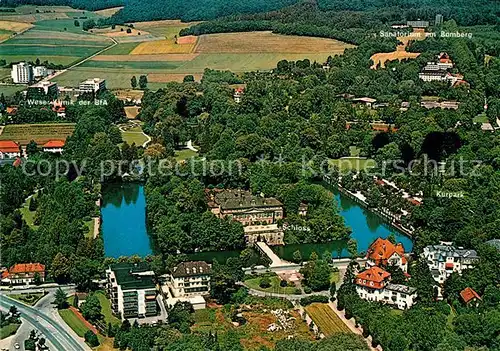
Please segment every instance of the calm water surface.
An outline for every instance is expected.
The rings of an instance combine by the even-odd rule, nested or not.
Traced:
[[[146,203],[143,185],[131,183],[117,183],[107,185],[102,189],[103,203],[101,210],[102,228],[104,243],[105,257],[115,257],[137,255],[143,257],[153,253],[152,251],[146,225]]]
[[[119,183],[107,185],[103,189],[103,205],[101,209],[102,221],[102,230],[106,257],[116,257],[133,255],[146,256],[152,253],[151,245],[146,226],[146,203],[143,185],[131,183]],[[356,202],[341,194],[335,193],[335,206],[339,206],[340,214],[344,218],[346,225],[352,229],[352,237],[358,242],[358,252],[366,251],[370,243],[378,237],[386,238],[390,233],[394,233],[398,242],[402,243],[406,251],[411,252],[413,245],[411,239],[386,224],[381,218],[359,206]],[[304,259],[308,259],[313,250],[320,256],[327,252],[333,257],[348,257],[346,246],[347,241],[340,240],[327,243],[290,245],[276,247],[272,249],[281,257],[290,261],[293,254],[299,248]],[[215,257],[220,262],[224,262],[227,258],[239,256],[239,251],[228,251],[226,252],[208,252],[189,255],[191,259],[212,261]]]

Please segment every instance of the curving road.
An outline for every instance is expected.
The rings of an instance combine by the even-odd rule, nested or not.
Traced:
[[[86,351],[90,349],[82,345],[80,341],[75,339],[71,334],[56,321],[39,310],[39,309],[28,306],[4,295],[0,296],[0,307],[1,307],[7,310],[13,305],[18,309],[21,314],[21,318],[26,321],[41,332],[48,341],[54,346],[56,350],[75,351]]]

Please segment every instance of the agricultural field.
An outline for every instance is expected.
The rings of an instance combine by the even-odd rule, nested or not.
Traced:
[[[328,304],[314,303],[304,308],[306,312],[312,319],[315,324],[319,327],[321,331],[325,336],[329,336],[337,332],[350,333],[349,329],[335,313]]]
[[[200,22],[192,22],[184,23],[179,20],[163,20],[161,21],[138,22],[134,26],[139,30],[143,30],[148,32],[157,37],[162,37],[165,39],[172,39],[176,36],[178,36],[179,32],[183,29],[190,27]]]
[[[50,140],[57,139],[64,139],[73,133],[75,123],[51,123],[49,124],[28,124],[6,125],[3,129],[0,135],[0,140],[12,140],[19,143],[23,146],[27,145],[32,139],[39,145],[43,144]]]
[[[279,35],[268,32],[253,32],[249,33],[234,33],[203,35],[198,38],[185,37],[180,40],[186,44],[175,44],[175,39],[168,39],[135,43],[121,43],[86,62],[81,66],[65,73],[58,77],[61,85],[71,86],[77,84],[82,78],[94,76],[106,79],[108,87],[112,89],[125,89],[130,87],[130,80],[131,76],[148,75],[148,89],[155,89],[161,87],[163,83],[174,81],[181,82],[185,75],[192,74],[199,81],[205,68],[228,70],[238,73],[259,70],[268,70],[276,67],[277,62],[283,59],[290,60],[300,60],[308,57],[311,61],[323,62],[329,55],[342,53],[344,49],[353,46],[331,39]],[[145,29],[149,30],[156,27],[147,24]],[[138,28],[144,24],[137,23],[134,27]]]
[[[112,7],[114,8],[109,8],[96,11],[94,11],[94,14],[104,17],[110,17],[123,8],[124,7]]]

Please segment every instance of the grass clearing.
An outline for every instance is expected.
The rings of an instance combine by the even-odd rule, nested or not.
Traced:
[[[184,23],[179,20],[161,20],[159,21],[155,21],[141,22],[135,23],[135,28],[148,31],[150,33],[158,37],[163,37],[167,39],[173,39],[182,29],[190,27],[200,22],[192,22]]]
[[[35,225],[34,222],[36,211],[30,211],[29,209],[29,205],[30,204],[26,203],[20,208],[20,212],[24,220],[25,220],[29,227],[34,228],[32,229],[36,229],[40,226]]]
[[[245,284],[250,288],[261,291],[270,293],[287,294],[294,294],[296,287],[281,287],[280,284],[281,279],[277,276],[270,276],[269,279],[271,286],[267,288],[260,288],[259,284],[262,278],[261,277],[253,278],[245,280]]]
[[[23,85],[0,85],[0,94],[4,94],[4,96],[10,96],[15,95],[16,92],[21,91],[27,88],[27,86]]]
[[[4,128],[0,136],[0,140],[12,140],[19,143],[24,146],[28,144],[33,139],[39,146],[50,140],[57,139],[64,139],[73,133],[75,123],[49,123],[47,124],[29,124],[7,125]]]
[[[116,318],[112,313],[111,304],[109,300],[103,291],[98,291],[95,293],[99,300],[102,308],[102,313],[104,317],[105,324],[111,323],[113,325],[117,324],[120,325],[121,323],[120,319]]]
[[[41,298],[45,296],[45,294],[39,293],[28,293],[26,294],[16,294],[8,295],[9,297],[21,302],[30,306],[34,306]]]
[[[311,317],[315,324],[319,327],[321,331],[325,336],[329,336],[337,332],[348,333],[352,332],[349,329],[330,307],[328,304],[314,303],[310,305],[305,307],[307,314]]]
[[[0,339],[4,339],[10,336],[15,334],[20,326],[21,326],[21,324],[13,323],[0,328]]]
[[[123,6],[119,6],[121,7],[114,7],[100,10],[94,11],[94,14],[104,17],[110,17],[116,13],[120,10],[123,9]]]
[[[84,336],[85,332],[89,330],[87,327],[78,317],[71,309],[61,309],[63,310],[58,310],[58,312],[67,325],[79,336],[82,337]]]
[[[174,156],[177,161],[181,161],[185,160],[198,156],[198,152],[188,149],[184,149],[180,150],[175,150],[175,152]]]

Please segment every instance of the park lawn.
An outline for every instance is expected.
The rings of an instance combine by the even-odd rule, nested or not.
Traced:
[[[330,283],[338,283],[340,280],[340,272],[336,271],[338,272],[332,272],[330,276]]]
[[[281,280],[278,276],[271,276],[269,278],[271,285],[269,288],[261,288],[259,285],[261,277],[253,278],[245,280],[245,284],[250,288],[261,291],[270,293],[289,294],[294,294],[296,287],[281,287],[279,284]]]
[[[31,229],[36,229],[40,226],[35,225],[34,222],[36,211],[30,211],[29,209],[29,205],[30,204],[26,203],[20,208],[20,212],[23,218]]]
[[[16,92],[21,91],[28,88],[24,85],[0,85],[0,95],[2,94],[7,97],[15,95]]]
[[[121,132],[122,136],[122,139],[130,145],[134,142],[136,146],[142,146],[148,139],[145,134],[141,131],[130,131],[126,130],[128,131],[123,131]]]
[[[85,332],[89,330],[87,327],[70,308],[66,309],[58,310],[58,312],[67,325],[79,336],[82,337],[84,336]]]
[[[174,156],[177,161],[182,161],[198,156],[198,153],[192,150],[188,149],[183,149],[181,150],[175,150]]]
[[[6,125],[3,130],[0,136],[0,140],[12,140],[26,146],[32,139],[39,145],[44,144],[50,140],[57,139],[66,139],[66,137],[72,134],[74,129],[75,123],[47,123],[45,124],[28,124]]]
[[[94,232],[94,223],[93,217],[91,220],[83,222],[88,227],[88,231],[85,236],[88,238],[93,238]]]
[[[33,293],[31,294],[15,294],[9,295],[9,297],[21,302],[30,306],[34,306],[45,294],[39,293]]]
[[[112,314],[111,304],[109,300],[103,291],[97,291],[96,294],[100,302],[102,309],[102,313],[104,317],[105,324],[111,323],[113,325],[117,324],[120,325],[121,321]]]
[[[473,118],[473,122],[476,123],[489,123],[489,120],[486,114],[487,113],[481,113]]]
[[[3,339],[15,334],[20,326],[22,324],[12,323],[0,328],[0,339]]]
[[[314,303],[310,305],[305,307],[307,313],[325,336],[329,336],[335,333],[339,332],[346,333],[350,333],[351,331],[335,313],[328,304]]]

